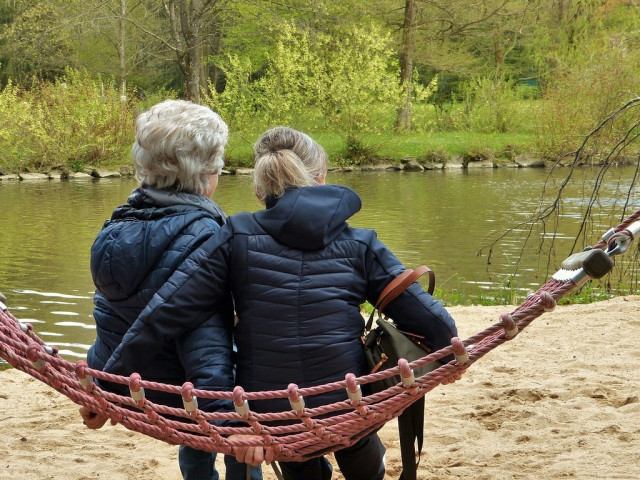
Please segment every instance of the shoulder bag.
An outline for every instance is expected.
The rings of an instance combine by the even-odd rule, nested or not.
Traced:
[[[366,324],[362,338],[365,356],[372,373],[397,366],[399,358],[403,358],[410,362],[423,357],[432,351],[424,342],[424,336],[400,330],[382,314],[384,308],[403,292],[421,276],[425,274],[429,275],[428,293],[433,294],[435,283],[435,273],[425,265],[414,270],[408,269],[390,282],[381,294]],[[401,454],[403,470],[398,480],[416,480],[417,472],[423,441],[424,413],[424,397],[422,397],[406,409],[398,418]],[[401,380],[399,374],[367,385],[372,393],[376,393],[398,384]],[[438,362],[433,362],[415,370],[414,374],[418,377],[438,367]],[[376,310],[378,313],[377,326],[372,328]],[[419,453],[416,460],[416,448]]]
[[[424,336],[400,330],[389,320],[382,315],[383,309],[410,286],[413,282],[426,273],[429,273],[429,285],[427,292],[432,295],[435,283],[435,276],[432,270],[424,265],[414,270],[407,270],[391,281],[383,291],[378,300],[365,326],[363,337],[364,351],[371,373],[397,366],[399,358],[404,358],[410,362],[423,357],[431,352],[430,348],[424,343]],[[400,381],[400,376],[395,376],[369,384],[371,393],[375,393],[395,385]],[[415,371],[416,376],[426,373],[434,368],[431,364],[422,367]],[[374,317],[378,311],[377,327],[372,329]]]

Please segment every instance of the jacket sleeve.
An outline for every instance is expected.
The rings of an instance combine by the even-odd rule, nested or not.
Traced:
[[[234,375],[232,359],[232,340],[231,329],[228,324],[229,318],[233,318],[233,304],[229,296],[226,301],[219,302],[217,312],[198,327],[183,334],[176,340],[177,352],[185,371],[185,377],[197,390],[229,391],[233,389],[234,383]],[[231,400],[200,399],[198,401],[198,408],[205,411],[233,411]]]
[[[391,301],[385,309],[383,313],[393,319],[400,329],[416,333],[425,336],[425,343],[434,351],[450,345],[451,338],[458,335],[457,328],[452,317],[442,304],[425,291],[418,282],[414,282],[411,286],[395,299]],[[368,272],[368,301],[374,305],[383,290],[390,281],[406,269],[393,253],[373,234],[369,243],[367,264]]]
[[[212,312],[225,311],[226,296],[228,291],[227,245],[230,234],[229,229],[222,227],[219,232],[212,236],[186,259],[163,286],[154,295],[124,336],[122,341],[106,363],[104,370],[117,375],[129,375],[134,372],[142,371],[154,358],[166,343],[174,341],[186,332],[196,329],[211,317]],[[216,315],[220,328],[233,330],[233,315],[226,315],[227,319]]]

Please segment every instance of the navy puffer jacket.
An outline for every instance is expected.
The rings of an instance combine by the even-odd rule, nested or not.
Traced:
[[[97,236],[91,249],[91,271],[96,288],[94,315],[98,337],[86,356],[90,368],[102,369],[140,313],[152,297],[187,257],[218,231],[224,219],[217,206],[211,201],[213,208],[205,209],[189,204],[177,204],[169,206],[158,206],[138,188],[129,199],[129,204],[117,208]],[[198,388],[213,390],[228,390],[233,387],[233,371],[231,359],[231,331],[233,323],[232,305],[228,296],[219,306],[210,310],[197,329],[164,341],[148,358],[149,362],[142,369],[129,369],[126,374],[136,371],[146,380],[178,385],[190,380]],[[148,391],[147,396],[152,401],[178,407],[183,406],[179,396]],[[128,395],[128,388],[108,383],[107,388]],[[200,404],[203,409],[222,409],[221,404]]]
[[[282,198],[267,200],[267,209],[253,214],[243,213],[230,217],[226,225],[190,257],[152,299],[106,367],[117,374],[125,363],[145,363],[139,353],[154,347],[153,338],[169,338],[205,320],[216,299],[231,285],[239,321],[235,330],[235,340],[238,348],[237,383],[247,391],[282,389],[292,382],[305,387],[343,380],[346,373],[365,374],[367,369],[360,340],[364,323],[359,306],[366,300],[374,303],[388,282],[404,270],[403,264],[378,240],[375,231],[349,227],[345,221],[360,209],[360,200],[356,193],[346,187],[327,185],[288,190]],[[433,350],[450,344],[450,338],[458,333],[450,314],[415,282],[407,291],[391,302],[385,311],[404,329],[424,334]],[[260,401],[251,406],[257,411],[290,409],[287,400],[278,404]],[[336,392],[323,399],[306,399],[308,407],[345,398],[344,392]],[[176,315],[184,308],[187,298],[190,302],[187,313],[188,323],[175,322]]]

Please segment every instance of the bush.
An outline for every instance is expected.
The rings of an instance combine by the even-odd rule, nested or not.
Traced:
[[[637,74],[637,66],[640,61],[640,54],[637,50],[629,49],[617,44],[611,39],[602,39],[594,38],[581,48],[574,51],[572,55],[566,58],[562,68],[550,80],[541,103],[540,120],[538,128],[539,149],[549,158],[557,158],[564,154],[574,151],[584,137],[596,127],[601,121],[631,98],[635,97],[640,89],[640,79]],[[617,121],[600,131],[598,142],[594,143],[591,151],[584,152],[587,156],[593,154],[598,148],[598,144],[615,144],[619,139],[624,137],[626,131],[638,121],[635,112],[631,115],[618,117]]]
[[[0,159],[0,165],[13,171],[47,171],[56,168],[66,171],[79,171],[89,166],[120,164],[128,155],[133,139],[133,122],[138,106],[136,98],[123,98],[113,81],[90,77],[87,73],[69,69],[62,78],[50,83],[38,82],[28,91],[21,91],[9,83],[0,95],[0,118],[5,119],[0,138],[0,148],[5,156]]]
[[[34,108],[33,104],[25,99],[25,93],[9,81],[7,85],[0,93],[0,167],[8,172],[21,171],[30,168],[37,169],[43,160],[42,153],[45,149],[48,138],[42,113],[39,109]]]
[[[507,133],[521,130],[527,117],[532,113],[525,108],[532,102],[523,103],[518,91],[512,81],[500,77],[494,78],[481,77],[470,80],[464,87],[463,100],[464,107],[462,121],[471,131],[479,133]]]
[[[312,35],[291,25],[283,24],[274,55],[269,57],[265,71],[255,78],[250,60],[234,56],[228,57],[221,67],[225,73],[226,87],[222,93],[217,93],[213,87],[205,102],[221,114],[233,129],[260,130],[273,124],[309,125],[321,128],[335,127],[349,136],[379,128],[378,119],[396,111],[401,91],[397,81],[399,67],[393,51],[390,37],[375,26],[359,27],[334,35],[316,33]]]

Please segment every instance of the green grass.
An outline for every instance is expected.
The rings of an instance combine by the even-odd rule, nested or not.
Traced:
[[[481,155],[492,157],[510,159],[516,154],[535,151],[535,135],[526,133],[484,134],[465,132],[443,132],[439,133],[406,133],[400,134],[390,133],[378,134],[372,133],[359,135],[360,141],[374,153],[375,157],[397,162],[403,159],[450,158],[455,155],[460,156],[470,155],[475,156]],[[259,133],[242,132],[231,135],[226,152],[228,166],[251,166],[253,140],[258,139]],[[342,158],[346,158],[347,146],[346,138],[342,133],[328,132],[310,132],[311,136],[325,148],[332,163],[336,163]]]
[[[413,109],[414,129],[408,132],[396,132],[394,128],[395,110],[390,107],[384,111],[388,114],[372,118],[368,130],[354,134],[356,138],[374,157],[391,161],[399,161],[403,159],[450,158],[454,156],[480,156],[509,159],[520,153],[536,153],[537,146],[534,122],[537,115],[532,114],[539,103],[535,100],[520,100],[512,102],[512,120],[508,133],[483,133],[464,125],[463,105],[457,104],[438,116],[433,104],[416,104]],[[337,164],[347,157],[347,132],[341,127],[327,124],[320,116],[319,112],[307,110],[290,126],[308,133],[325,148],[332,163]],[[252,145],[261,133],[273,125],[254,124],[239,130],[232,128],[227,153],[227,164],[233,166],[250,166]],[[445,126],[442,117],[451,120]]]
[[[513,152],[519,153],[533,149],[535,145],[535,137],[531,134],[484,134],[459,131],[461,132],[385,134],[363,136],[363,142],[375,149],[380,157],[392,159],[413,158],[420,158],[435,153],[441,154],[447,157],[455,155],[483,154],[495,156],[502,156],[506,153]]]
[[[616,296],[603,287],[590,284],[586,284],[584,287],[569,294],[558,301],[558,305],[588,304],[613,298]]]

